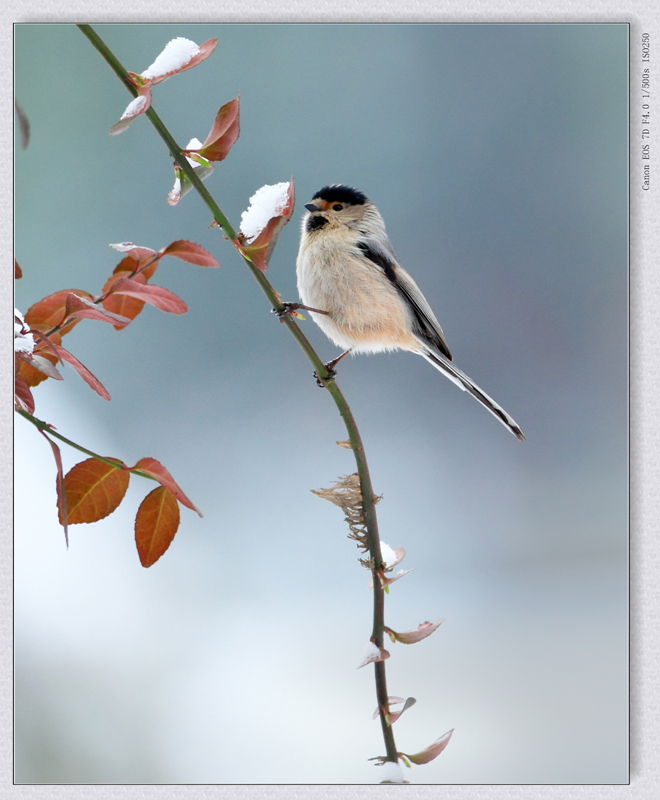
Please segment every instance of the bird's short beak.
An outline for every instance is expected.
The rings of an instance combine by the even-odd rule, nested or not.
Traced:
[[[315,212],[320,210],[319,207],[311,203],[309,203],[304,206],[307,210],[311,212]]]

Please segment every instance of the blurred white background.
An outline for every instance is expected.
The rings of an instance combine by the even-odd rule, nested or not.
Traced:
[[[279,240],[268,276],[285,299],[296,299],[294,266],[301,206],[325,183],[347,182],[365,191],[382,210],[394,247],[440,318],[456,363],[516,418],[529,438],[520,445],[496,420],[419,358],[404,353],[344,360],[338,378],[358,420],[369,458],[384,542],[408,550],[402,567],[417,570],[392,587],[386,624],[405,631],[428,619],[447,619],[431,638],[415,646],[393,645],[387,670],[390,692],[419,699],[394,728],[400,750],[413,753],[454,727],[452,742],[436,762],[408,773],[414,783],[625,783],[627,779],[627,88],[628,28],[623,25],[317,26],[113,25],[96,28],[128,69],[142,72],[172,37],[221,40],[210,60],[154,89],[154,106],[180,143],[206,136],[218,107],[241,92],[242,137],[206,184],[235,225],[257,187],[295,176],[299,209]],[[61,287],[97,292],[119,259],[107,243],[128,240],[157,249],[180,237],[194,240],[217,255],[221,270],[204,270],[169,259],[154,280],[181,295],[191,310],[179,318],[149,308],[123,333],[93,321],[80,324],[64,343],[104,382],[114,399],[105,404],[67,368],[65,382],[36,388],[37,415],[85,446],[132,463],[144,455],[162,460],[205,516],[183,510],[181,528],[168,554],[147,571],[139,566],[132,533],[134,511],[152,486],[135,479],[121,509],[101,523],[72,527],[68,552],[56,521],[53,454],[26,420],[16,420],[16,781],[27,783],[372,783],[379,775],[367,759],[382,752],[371,668],[355,671],[370,630],[371,598],[339,510],[309,493],[354,470],[351,454],[333,444],[346,436],[331,400],[315,386],[309,366],[233,252],[193,194],[171,209],[165,199],[173,181],[171,160],[146,118],[117,138],[106,134],[131,97],[75,26],[18,25],[15,39],[16,96],[32,123],[32,143],[16,157],[16,256],[25,274],[15,289],[20,310]],[[337,352],[309,320],[303,328],[325,359]],[[80,459],[63,446],[67,468]]]

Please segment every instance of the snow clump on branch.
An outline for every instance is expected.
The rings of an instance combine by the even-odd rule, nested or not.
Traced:
[[[183,67],[187,64],[196,56],[200,54],[200,47],[194,42],[183,37],[179,37],[170,41],[156,59],[151,66],[141,73],[141,77],[147,80],[153,80],[169,73],[175,72]]]
[[[250,205],[246,211],[242,212],[240,230],[248,241],[255,239],[266,226],[271,219],[282,215],[286,209],[288,198],[289,182],[281,182],[274,185],[266,185],[260,188],[250,199]]]

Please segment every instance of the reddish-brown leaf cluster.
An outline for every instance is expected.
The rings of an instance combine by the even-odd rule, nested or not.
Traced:
[[[201,246],[185,240],[178,240],[159,251],[127,244],[117,246],[126,254],[105,284],[101,296],[95,297],[86,291],[77,289],[60,290],[42,299],[30,307],[25,315],[25,322],[36,341],[33,353],[16,353],[16,371],[15,398],[16,406],[33,414],[35,404],[30,390],[49,377],[59,380],[63,379],[55,365],[61,362],[68,362],[90,386],[103,398],[109,400],[109,393],[97,378],[74,356],[61,345],[62,337],[68,333],[84,318],[110,323],[118,330],[126,327],[139,314],[146,302],[168,313],[182,314],[188,310],[184,301],[165,288],[147,284],[164,256],[171,256],[190,263],[205,267],[218,267],[218,262]]]
[[[142,73],[128,72],[123,79],[136,93],[119,120],[110,129],[111,136],[122,133],[141,115],[150,110],[152,99],[152,87],[174,75],[192,68],[211,55],[218,43],[217,38],[210,39],[198,47],[192,41],[179,38],[170,42],[152,65]],[[204,142],[198,148],[190,147],[198,139],[192,139],[187,148],[182,151],[197,171],[197,176],[202,180],[214,170],[214,163],[224,160],[240,135],[240,99],[236,97],[218,110],[211,129]],[[192,188],[192,183],[180,165],[175,163],[175,184],[168,196],[169,205],[175,205]],[[179,45],[183,45],[183,49],[176,53]]]
[[[217,113],[211,129],[204,142],[200,144],[197,139],[192,139],[182,153],[187,158],[199,179],[204,180],[214,169],[214,163],[224,160],[239,137],[240,131],[240,100],[238,96],[235,99],[223,105]],[[175,206],[182,197],[190,191],[193,185],[191,180],[181,166],[176,161],[174,165],[175,181],[174,186],[168,195],[168,204]],[[200,145],[193,148],[193,143]]]
[[[125,243],[114,247],[125,254],[97,297],[83,290],[59,290],[29,307],[24,319],[16,318],[17,336],[34,338],[34,349],[16,349],[15,407],[32,416],[36,408],[31,390],[48,377],[63,380],[56,364],[65,362],[72,366],[89,386],[107,401],[111,398],[104,386],[75,356],[62,346],[62,337],[69,332],[84,318],[110,323],[118,330],[127,327],[147,303],[165,312],[179,314],[188,311],[184,301],[167,289],[147,283],[165,255],[204,267],[219,267],[215,258],[198,244],[180,239],[157,251]],[[142,502],[136,521],[136,541],[141,563],[149,567],[165,552],[178,528],[178,502],[199,513],[163,465],[151,457],[142,459],[131,469],[117,459],[90,458],[76,465],[64,476],[59,448],[48,433],[48,426],[39,428],[51,445],[57,466],[57,496],[58,514],[68,542],[68,525],[95,522],[111,514],[125,497],[131,472],[158,481],[161,485]],[[15,266],[16,277],[21,277],[20,269]]]
[[[169,547],[179,527],[179,502],[201,514],[183,492],[165,467],[153,458],[143,458],[132,468],[117,460],[108,458],[102,461],[97,458],[89,458],[77,464],[64,476],[59,448],[45,432],[55,456],[58,470],[57,487],[57,500],[59,520],[67,534],[68,524],[94,523],[106,517],[120,505],[127,491],[131,473],[151,477],[162,485],[150,492],[142,502],[137,513],[135,523],[135,539],[139,557],[142,565],[147,568],[157,561]]]
[[[155,67],[158,60],[152,66],[142,74],[130,72],[123,79],[136,91],[137,95],[129,104],[119,121],[111,127],[110,134],[115,135],[124,131],[134,122],[137,117],[144,113],[150,108],[152,96],[151,87],[176,74],[192,68],[211,55],[218,43],[217,38],[212,38],[199,46],[197,54],[191,57],[182,64],[181,63],[171,69],[151,74],[150,70]]]

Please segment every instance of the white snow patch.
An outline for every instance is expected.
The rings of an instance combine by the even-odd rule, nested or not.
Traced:
[[[364,657],[363,661],[365,662],[372,658],[381,658],[381,652],[379,648],[373,642],[369,641],[366,645],[364,649]]]
[[[273,217],[281,216],[286,207],[288,199],[289,182],[283,182],[273,185],[266,185],[260,188],[250,199],[250,205],[247,210],[242,212],[240,230],[248,240],[253,240],[259,235]]]
[[[119,252],[127,252],[137,247],[131,242],[123,242],[121,243],[110,244],[109,246]]]
[[[15,308],[14,335],[15,335],[14,344],[14,351],[17,353],[23,353],[32,354],[35,344],[33,334],[29,333],[30,329],[24,319],[23,315]]]
[[[170,41],[156,59],[151,66],[141,73],[141,77],[148,80],[152,80],[180,69],[188,63],[196,56],[200,53],[200,47],[194,42],[183,37],[179,37]]]
[[[17,321],[14,322],[15,328],[15,333],[17,329],[20,331],[24,329],[30,330],[25,321],[24,317],[19,310],[15,308],[14,311],[14,316],[20,321],[20,325]]]
[[[388,781],[392,783],[403,784],[405,781],[403,771],[400,764],[389,761],[386,761],[382,766],[379,773],[381,781]]]
[[[201,142],[196,138],[192,138],[184,149],[189,150],[199,150],[203,146]],[[194,169],[195,168],[201,166],[200,163],[189,157],[186,157],[188,161]]]
[[[14,349],[15,353],[25,353],[31,355],[33,352],[35,344],[33,336],[30,332],[29,334],[16,336],[14,342]]]
[[[391,567],[395,565],[398,560],[398,556],[390,546],[385,543],[386,542],[381,541],[380,544],[381,554],[386,567]]]
[[[144,96],[137,96],[131,101],[122,115],[120,121],[137,116],[143,109],[147,102],[147,98]]]

